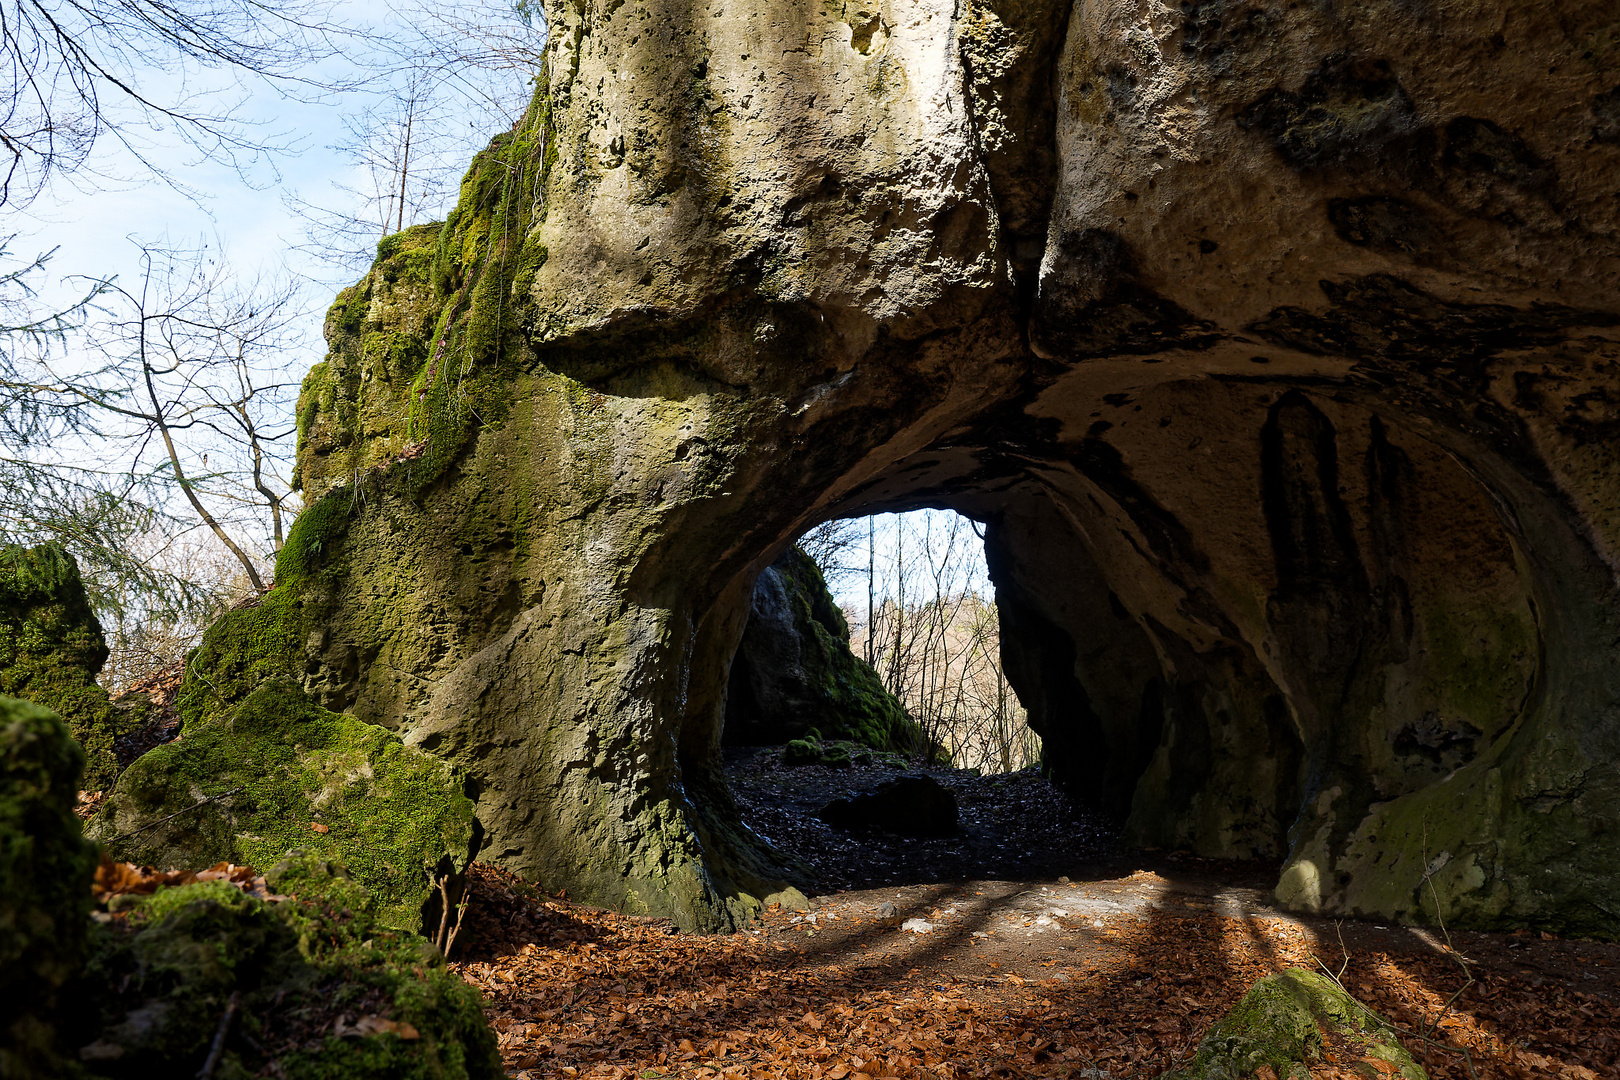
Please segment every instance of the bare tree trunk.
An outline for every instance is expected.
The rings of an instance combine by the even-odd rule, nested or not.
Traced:
[[[141,325],[139,348],[144,381],[153,410],[152,419],[162,438],[175,479],[189,502],[200,518],[240,562],[256,591],[264,593],[265,587],[251,558],[228,534],[201,502],[182,468],[169,425],[166,420],[153,377],[153,370],[147,354],[145,319]]]
[[[412,131],[414,121],[415,99],[413,95],[407,106],[404,143],[401,158],[398,214],[396,232],[403,231],[406,197],[406,188],[409,169]]]
[[[874,622],[875,576],[875,516],[869,516],[867,520],[868,524],[868,590],[866,646],[866,658],[869,666],[875,666],[875,629]]]

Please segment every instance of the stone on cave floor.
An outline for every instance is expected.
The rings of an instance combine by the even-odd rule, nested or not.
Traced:
[[[1240,1080],[1269,1073],[1278,1080],[1311,1080],[1311,1066],[1330,1058],[1341,1066],[1390,1080],[1427,1080],[1427,1074],[1412,1058],[1383,1021],[1332,980],[1316,972],[1293,968],[1259,981],[1204,1037],[1192,1064],[1165,1074],[1160,1080]]]
[[[790,740],[782,749],[781,762],[788,767],[818,766],[845,771],[854,766],[879,766],[891,768],[905,768],[908,760],[902,755],[873,749],[861,743],[844,740],[821,740],[813,730],[807,738]]]
[[[879,785],[870,791],[835,800],[822,807],[817,816],[826,823],[842,829],[874,829],[902,836],[917,837],[950,836],[958,830],[957,805],[954,794],[929,775],[916,774],[901,777]]]

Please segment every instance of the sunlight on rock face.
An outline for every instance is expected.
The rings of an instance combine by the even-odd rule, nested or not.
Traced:
[[[1277,900],[1286,906],[1306,911],[1316,912],[1321,910],[1321,894],[1320,873],[1315,863],[1309,860],[1299,860],[1292,863],[1284,870],[1276,890]]]

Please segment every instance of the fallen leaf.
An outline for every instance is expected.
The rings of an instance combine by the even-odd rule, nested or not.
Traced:
[[[420,1033],[414,1026],[406,1022],[390,1020],[374,1015],[362,1016],[354,1025],[347,1025],[340,1019],[334,1026],[333,1033],[341,1038],[364,1037],[385,1034],[393,1034],[406,1041],[412,1041],[420,1038]]]

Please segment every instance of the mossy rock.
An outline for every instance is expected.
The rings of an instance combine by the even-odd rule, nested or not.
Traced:
[[[90,903],[89,882],[96,863],[95,849],[84,841],[73,813],[84,756],[60,718],[40,705],[0,696],[0,1000],[7,1002],[0,1042],[0,1076],[50,1077],[67,1074],[59,1052],[55,1015],[65,995],[63,989],[84,960]]]
[[[794,767],[815,765],[835,769],[848,769],[855,765],[883,764],[898,767],[905,763],[900,756],[871,750],[859,743],[845,740],[832,740],[824,742],[814,738],[789,740],[782,752],[783,765]]]
[[[783,763],[791,767],[811,765],[819,763],[821,755],[820,743],[807,739],[793,739],[784,746],[782,757]]]
[[[58,713],[86,754],[83,782],[91,791],[111,787],[118,773],[113,744],[121,726],[135,727],[143,718],[124,715],[95,681],[108,656],[103,630],[91,607],[75,559],[57,544],[28,548],[11,545],[0,547],[0,693],[27,699]]]
[[[144,755],[123,775],[89,831],[117,858],[151,865],[198,867],[225,860],[264,868],[298,845],[352,867],[356,880],[375,895],[379,920],[396,928],[416,930],[435,876],[463,867],[470,856],[474,810],[446,763],[410,747],[388,730],[316,706],[289,678],[266,680],[235,707],[215,716],[187,722],[182,738]]]
[[[876,672],[849,649],[849,629],[815,562],[799,548],[793,546],[764,571],[756,583],[749,619],[733,664],[728,685],[724,740],[734,745],[770,745],[797,741],[844,740],[882,751],[911,752],[921,748],[921,732],[900,701],[884,687]]]
[[[481,1080],[505,1075],[477,991],[447,969],[436,948],[417,936],[382,927],[364,912],[375,905],[337,864],[301,852],[270,876],[297,893],[293,899],[268,904],[220,881],[161,890],[138,905],[127,919],[96,928],[93,955],[84,975],[76,1043],[86,1073],[110,1078],[197,1074],[229,1008],[235,1007],[213,1075],[221,1079],[273,1074],[293,1080],[396,1080]]]
[[[1161,1080],[1240,1080],[1254,1075],[1262,1066],[1269,1066],[1281,1080],[1310,1080],[1310,1065],[1323,1061],[1325,1047],[1334,1046],[1342,1065],[1363,1062],[1377,1075],[1408,1080],[1427,1080],[1427,1075],[1381,1020],[1330,978],[1296,967],[1259,981],[1205,1036],[1191,1065],[1162,1075]],[[1355,1060],[1344,1062],[1347,1051]]]

